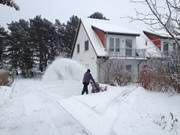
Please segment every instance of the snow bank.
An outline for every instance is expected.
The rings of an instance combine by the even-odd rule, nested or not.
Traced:
[[[4,86],[0,86],[0,106],[4,105],[11,97],[12,89],[10,87]]]
[[[62,94],[71,94],[76,92],[76,87],[73,85],[62,85],[63,82],[51,84],[42,82],[42,81],[30,79],[18,79],[13,87],[8,87],[4,86],[0,87],[0,135],[73,135],[71,134],[78,135],[87,135],[87,134],[83,127],[76,121],[66,112],[63,109],[57,102],[57,100],[61,100],[61,97],[65,95]],[[58,93],[51,91],[57,89]],[[69,92],[69,88],[71,88],[70,90]],[[76,83],[77,85],[77,80]]]
[[[110,134],[117,135],[180,135],[180,107],[179,109],[180,103],[180,95],[175,95],[171,96],[167,93],[153,92],[146,91],[141,87],[135,86],[131,86],[121,87],[111,87],[107,92],[95,94],[91,94],[86,96],[74,96],[70,98],[62,100],[61,103],[66,110],[67,110],[89,130],[92,134],[99,135],[101,134],[106,135],[112,135]]]
[[[84,66],[73,60],[65,58],[57,58],[48,68],[45,73],[43,77],[43,81],[52,81],[52,82],[60,80],[72,80],[81,81],[84,73],[86,69],[85,68]]]

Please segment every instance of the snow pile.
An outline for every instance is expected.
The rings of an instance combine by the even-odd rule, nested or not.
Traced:
[[[43,77],[43,81],[48,81],[46,82],[52,81],[52,82],[60,80],[70,80],[81,81],[84,73],[86,69],[84,69],[86,68],[77,62],[73,60],[64,58],[57,58],[48,68],[45,73]]]
[[[5,102],[8,102],[11,97],[12,91],[13,90],[9,87],[5,86],[0,86],[0,106],[1,106],[5,104],[7,103]]]
[[[76,121],[58,104],[57,100],[61,100],[62,96],[64,97],[63,93],[66,91],[66,96],[72,92],[68,89],[74,89],[74,85],[65,86],[60,83],[54,83],[52,88],[52,84],[42,82],[38,80],[22,79],[23,80],[17,79],[13,90],[13,87],[0,87],[0,135],[73,135],[71,134],[78,135],[87,135],[87,134],[83,127]],[[51,89],[58,90],[60,89],[64,92],[55,93]]]
[[[168,93],[149,92],[140,87],[133,85],[135,86],[117,87],[110,87],[107,92],[95,94],[91,94],[87,96],[75,96],[68,99],[64,99],[61,103],[66,109],[90,131],[94,134],[97,135],[101,134],[105,135],[109,135],[113,134],[118,135],[176,135],[180,134],[180,95],[169,96]]]

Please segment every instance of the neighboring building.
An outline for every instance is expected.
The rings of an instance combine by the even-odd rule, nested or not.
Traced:
[[[155,47],[159,50],[159,54],[161,57],[165,57],[174,55],[179,49],[180,51],[180,47],[177,46],[175,42],[169,35],[170,34],[164,33],[166,32],[161,33],[155,32],[143,31],[144,35],[146,35],[147,39],[148,42],[148,40],[155,45],[153,46]],[[147,44],[147,48],[148,50],[148,46]]]
[[[106,20],[90,19],[81,19],[75,40],[73,49],[72,54],[72,59],[74,59],[85,65],[86,67],[91,69],[93,75],[96,80],[103,83],[108,83],[113,81],[115,75],[119,72],[129,73],[131,77],[132,81],[136,82],[138,80],[139,70],[139,65],[142,61],[146,60],[145,51],[144,49],[138,49],[136,41],[137,37],[141,35],[140,34],[128,29],[122,28],[119,26],[113,25],[110,21]]]

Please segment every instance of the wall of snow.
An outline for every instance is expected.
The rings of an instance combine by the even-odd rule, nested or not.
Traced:
[[[82,81],[83,75],[85,73],[86,69],[85,67],[76,61],[70,59],[64,58],[57,58],[47,69],[42,79],[44,81],[48,81],[48,82],[52,81],[52,82],[60,80],[71,80]]]

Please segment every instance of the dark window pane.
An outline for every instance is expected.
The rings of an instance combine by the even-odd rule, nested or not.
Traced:
[[[78,43],[77,48],[77,53],[81,52],[80,51],[80,45]]]
[[[126,65],[126,71],[131,72],[132,70],[132,66],[130,65]]]
[[[109,47],[109,51],[112,51],[113,53],[114,49],[114,38],[110,38],[109,43],[110,41]]]
[[[118,38],[116,38],[116,52],[120,52],[120,39]]]
[[[169,45],[167,42],[164,42],[163,45],[163,50],[166,55],[168,55]]]
[[[132,40],[128,39],[126,41],[126,56],[127,56],[131,57],[132,55]]]
[[[127,39],[126,42],[126,48],[132,48],[132,40],[131,39]]]
[[[89,50],[89,41],[87,41],[89,40],[85,41],[85,51]]]

